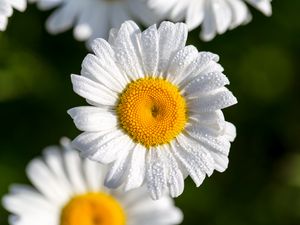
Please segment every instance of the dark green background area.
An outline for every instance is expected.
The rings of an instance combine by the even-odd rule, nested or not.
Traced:
[[[231,83],[229,87],[238,99],[238,104],[225,110],[226,119],[236,125],[238,135],[231,148],[229,169],[223,173],[214,173],[211,177],[206,179],[200,188],[196,188],[190,179],[187,179],[184,193],[175,201],[185,215],[184,225],[300,225],[300,118],[300,82],[299,65],[300,35],[300,1],[295,0],[274,1],[273,3],[273,16],[268,18],[252,8],[253,21],[246,26],[242,26],[221,36],[208,43],[201,42],[198,37],[199,29],[190,33],[188,43],[194,45],[201,51],[211,51],[220,55],[220,60]],[[40,154],[42,149],[48,145],[58,144],[60,137],[65,136],[73,138],[79,133],[66,112],[69,108],[85,104],[83,100],[73,92],[70,80],[70,73],[80,73],[81,63],[87,53],[84,44],[74,40],[71,31],[57,36],[51,36],[44,30],[44,23],[50,12],[39,12],[35,6],[30,5],[25,13],[16,12],[10,20],[7,31],[0,34],[0,196],[6,193],[11,183],[28,183],[24,169],[29,160]],[[0,225],[7,224],[7,214],[0,206]]]

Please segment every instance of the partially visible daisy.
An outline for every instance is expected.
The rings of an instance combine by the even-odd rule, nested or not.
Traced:
[[[97,163],[79,158],[78,153],[70,148],[68,140],[63,140],[63,151],[57,147],[48,147],[44,152],[44,159],[35,159],[30,162],[27,168],[27,174],[35,188],[25,185],[12,185],[10,192],[2,200],[4,207],[13,214],[9,218],[10,225],[126,225],[171,225],[180,223],[182,220],[182,214],[180,210],[174,206],[173,200],[165,195],[160,201],[153,201],[148,195],[145,189],[138,189],[125,193],[119,190],[111,191],[103,186],[103,177],[105,172],[105,168]]]
[[[158,19],[154,12],[147,7],[143,0],[29,0],[32,2],[37,2],[39,9],[46,10],[53,8],[57,8],[47,21],[46,26],[47,29],[50,33],[55,34],[60,33],[69,29],[74,25],[74,37],[80,41],[93,40],[96,38],[106,38],[111,27],[119,27],[125,20],[136,18],[144,24],[147,25],[155,23]]]
[[[159,14],[167,16],[174,21],[186,20],[185,21],[191,31],[192,30],[202,24],[201,37],[203,40],[208,41],[212,40],[217,34],[222,34],[229,29],[233,29],[240,25],[248,23],[251,19],[251,15],[247,7],[246,2],[259,10],[267,16],[272,15],[271,0],[170,0],[166,1],[156,0],[148,0],[150,7],[156,10]]]
[[[81,75],[71,75],[74,91],[79,95],[85,98],[91,106],[86,106],[74,108],[68,111],[74,121],[77,128],[84,132],[73,141],[74,146],[81,151],[81,155],[104,164],[110,164],[105,182],[106,186],[113,189],[124,183],[125,190],[130,190],[146,183],[153,199],[159,199],[166,189],[173,197],[179,196],[184,190],[184,178],[189,174],[199,187],[206,175],[210,176],[214,170],[223,171],[227,168],[230,143],[235,137],[235,126],[225,121],[221,110],[238,102],[225,86],[230,83],[224,74],[217,55],[207,52],[198,52],[194,46],[185,46],[188,31],[186,25],[182,23],[174,24],[170,22],[163,22],[157,30],[156,24],[142,32],[134,22],[126,21],[119,29],[112,30],[108,43],[102,39],[96,39],[91,46],[95,54],[90,54],[83,60]]]
[[[26,8],[26,0],[0,0],[0,31],[2,31],[6,30],[7,25],[8,21],[8,18],[13,15],[13,8],[14,8],[20,11],[24,11]]]

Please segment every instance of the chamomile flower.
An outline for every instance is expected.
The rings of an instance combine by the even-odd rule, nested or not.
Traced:
[[[93,40],[96,38],[104,38],[108,37],[108,34],[111,27],[119,27],[125,20],[136,18],[144,24],[149,25],[156,22],[158,19],[157,15],[154,15],[154,12],[147,7],[143,0],[29,0],[32,2],[37,2],[38,7],[42,10],[46,10],[56,8],[54,12],[46,22],[46,27],[49,32],[53,34],[57,34],[67,30],[74,26],[73,34],[76,39],[80,41]]]
[[[182,221],[182,214],[180,210],[174,206],[172,199],[165,195],[160,201],[153,201],[148,195],[145,189],[136,189],[126,193],[119,190],[115,190],[111,191],[103,186],[103,178],[106,168],[99,164],[86,159],[81,159],[76,151],[71,149],[68,140],[63,141],[64,149],[55,146],[49,147],[44,151],[44,159],[37,158],[31,161],[27,168],[27,174],[35,188],[25,185],[12,185],[10,192],[2,200],[4,207],[13,214],[9,218],[10,225],[115,225],[166,225],[177,224]]]
[[[164,15],[175,21],[185,20],[190,30],[195,28],[202,24],[201,37],[203,40],[208,41],[214,38],[218,34],[222,34],[229,29],[233,29],[240,25],[248,23],[251,19],[251,15],[247,7],[246,2],[259,10],[267,16],[272,15],[271,0],[171,0],[167,1],[155,0],[148,0],[150,7],[156,10],[159,14]]]
[[[125,190],[129,190],[139,187],[145,183],[153,199],[159,199],[165,191],[169,191],[172,197],[178,196],[184,191],[184,178],[189,174],[199,187],[206,175],[210,176],[214,170],[223,171],[227,168],[230,143],[235,137],[235,126],[225,121],[221,110],[236,103],[236,99],[224,85],[230,84],[223,72],[223,68],[217,63],[219,59],[217,55],[207,52],[198,52],[194,46],[185,46],[188,31],[186,25],[182,23],[174,24],[170,22],[163,22],[157,30],[156,24],[142,32],[133,21],[124,22],[119,30],[113,29],[110,34],[109,43],[102,39],[97,39],[91,44],[94,54],[90,54],[83,60],[81,75],[71,75],[74,91],[92,105],[74,108],[68,111],[79,130],[84,131],[73,141],[74,147],[81,151],[81,155],[104,164],[110,164],[105,181],[105,185],[110,188],[115,188],[124,183]]]
[[[6,30],[7,25],[8,21],[8,18],[13,15],[13,8],[17,9],[19,11],[24,11],[26,8],[26,0],[0,0],[0,31],[2,31]]]

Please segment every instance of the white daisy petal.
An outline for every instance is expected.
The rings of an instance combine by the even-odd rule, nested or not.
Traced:
[[[97,57],[91,54],[90,54],[85,57],[85,58],[82,64],[82,68],[81,72],[82,76],[84,76],[96,82],[98,82],[108,88],[115,92],[120,92],[123,88],[120,84],[118,81],[117,83],[113,75],[115,74],[118,75],[119,73],[118,69],[114,69],[117,67],[111,67],[113,71],[109,71],[105,70],[107,67],[105,68],[106,61],[102,62],[98,59],[101,57]]]
[[[168,198],[162,197],[161,199],[154,201],[150,199],[136,202],[133,207],[130,208],[131,213],[130,215],[134,219],[130,221],[130,224],[135,225],[143,224],[144,225],[154,225],[177,224],[182,222],[183,216],[182,212],[179,210],[174,208],[173,210],[169,210],[170,206],[174,204],[172,200]],[[160,204],[155,204],[158,203]]]
[[[38,7],[42,10],[47,10],[57,6],[61,4],[62,2],[62,0],[29,0],[29,2],[37,2]]]
[[[223,34],[229,27],[232,20],[232,14],[231,9],[229,5],[226,1],[222,0],[214,0],[214,4],[213,2],[212,7],[213,8],[215,17],[216,27],[218,34]]]
[[[104,176],[109,167],[98,164],[90,160],[80,158],[75,150],[71,149],[70,142],[67,138],[62,138],[61,142],[63,149],[53,146],[47,147],[44,151],[44,162],[40,159],[34,159],[29,165],[28,173],[36,188],[25,185],[14,185],[10,188],[9,193],[2,198],[2,204],[11,214],[9,217],[9,224],[14,225],[33,225],[76,224],[79,219],[81,223],[89,223],[96,218],[101,218],[101,221],[111,221],[115,224],[126,224],[137,225],[141,224],[156,225],[172,225],[179,224],[182,220],[182,212],[174,206],[174,201],[164,193],[159,201],[154,201],[150,198],[145,188],[136,189],[124,192],[123,187],[115,190],[110,190],[104,187]],[[145,157],[146,149],[140,145],[134,145],[132,141],[131,148],[120,152],[121,158],[116,163],[111,165],[116,170],[109,174],[107,179],[115,185],[117,184],[127,176],[134,176],[135,182],[126,183],[126,187],[134,188],[143,182],[145,169]],[[63,195],[65,190],[61,185],[66,179],[69,180],[72,186],[71,193],[67,192]],[[132,162],[131,167],[127,167],[127,163],[122,163],[123,160]],[[142,158],[144,161],[144,165],[138,164]],[[120,165],[124,165],[124,170],[120,170]],[[105,209],[104,211],[94,209]],[[61,171],[61,167],[66,169]],[[55,195],[55,201],[52,200]],[[47,176],[47,180],[43,179]]]
[[[42,216],[44,215],[37,215],[39,216],[29,217],[10,217],[9,219],[9,223],[13,225],[36,225],[43,224],[47,225],[58,224],[59,222],[59,220],[56,220],[52,219],[52,215]],[[46,222],[45,219],[45,218],[47,218]]]
[[[99,150],[101,150],[102,146],[105,146],[106,143],[114,138],[115,138],[119,137],[123,135],[120,131],[114,130],[107,130],[109,131],[97,132],[85,132],[76,137],[73,141],[72,144],[75,148],[79,150],[82,157],[90,157],[92,158],[95,153]]]
[[[206,14],[203,20],[203,22],[200,35],[201,39],[205,41],[209,41],[213,39],[216,35],[217,33],[216,24],[216,20],[213,9],[212,4],[211,4],[206,1],[205,6],[205,14]]]
[[[166,17],[164,18],[169,18],[174,21],[185,21],[189,29],[192,30],[201,25],[201,31],[200,36],[203,41],[211,41],[217,34],[221,34],[240,25],[248,23],[251,19],[251,15],[247,7],[246,2],[259,10],[267,16],[270,16],[272,13],[271,0],[185,0],[179,1],[171,0],[167,1],[155,0],[146,0],[150,7],[157,13]]]
[[[18,10],[19,11],[23,11],[21,12],[25,11],[27,3],[26,4],[26,0],[7,0],[12,6],[14,8]]]
[[[32,188],[24,185],[13,185],[10,189],[14,196],[5,196],[2,200],[2,202],[5,208],[6,208],[12,212],[18,214],[26,215],[26,213],[35,212],[43,213],[44,215],[47,214],[47,211],[51,213],[56,212],[56,210],[55,205],[52,204],[45,198],[42,195]],[[32,204],[26,204],[26,202],[30,202]]]
[[[232,142],[233,142],[236,137],[236,128],[232,123],[228,122],[226,122],[225,125],[225,135],[231,143]]]
[[[98,108],[92,107],[85,106],[81,107],[78,107],[68,110],[68,114],[72,117],[76,126],[79,130],[91,132],[109,130],[115,128],[117,125],[117,120],[116,116],[112,113],[111,112],[102,110]]]
[[[5,16],[0,15],[0,31],[4,31],[6,29],[8,21],[7,17]]]
[[[203,127],[202,129],[197,129],[197,127],[195,127],[191,126],[189,129],[189,126],[186,130],[187,133],[202,145],[206,148],[212,151],[220,152],[221,153],[227,155],[229,154],[230,144],[230,143],[227,137],[221,136],[218,137],[209,135],[208,136],[207,132],[203,131]]]
[[[111,9],[111,14],[114,15],[111,19],[111,27],[120,27],[123,22],[131,19],[131,17],[128,12],[124,7],[124,5],[120,4],[112,4]]]
[[[147,2],[143,1],[130,0],[124,1],[115,1],[113,2],[105,0],[86,0],[82,1],[78,0],[77,1],[63,0],[28,0],[31,2],[36,2],[39,9],[44,10],[49,10],[55,7],[55,10],[47,21],[47,29],[50,33],[55,34],[60,33],[74,26],[73,34],[75,38],[80,41],[86,41],[87,48],[90,48],[90,43],[96,38],[107,38],[109,29],[113,27],[119,27],[124,22],[131,19],[139,20],[142,24],[146,25],[153,24],[161,20],[162,16],[156,13],[148,6]],[[26,0],[1,0],[4,1],[22,2],[26,3]]]
[[[187,93],[189,99],[190,98],[194,98],[198,96],[222,87],[229,84],[229,81],[225,75],[219,72],[210,72],[212,73],[205,74],[201,74],[197,76],[182,89]]]
[[[100,1],[97,3],[99,4],[99,8],[97,9],[94,8],[98,5],[94,2],[90,2],[89,5],[84,4],[78,5],[78,6],[82,7],[81,14],[80,12],[77,16],[77,22],[74,27],[73,33],[76,40],[77,39],[79,41],[83,41],[88,39],[88,38],[92,36],[93,32],[93,28],[91,24],[92,21],[95,16],[95,10],[99,10],[100,12],[99,11],[100,15],[102,10],[101,8],[102,6],[102,2]],[[103,24],[104,27],[107,24]]]
[[[101,38],[107,38],[108,34],[108,32],[111,26],[107,19],[109,16],[111,12],[109,7],[107,6],[105,2],[99,1],[93,1],[93,4],[90,4],[90,6],[86,7],[86,12],[88,13],[88,17],[86,22],[83,22],[82,26],[83,25],[88,25],[91,34],[84,39],[82,40],[87,40],[86,45],[89,50],[90,48],[90,43],[95,39],[100,37]],[[74,29],[75,32],[77,26],[81,26],[80,25],[78,22]],[[99,25],[99,21],[103,21],[100,27]],[[83,3],[81,4],[85,4],[87,3]]]
[[[49,18],[46,23],[46,27],[49,33],[50,32],[52,34],[57,34],[63,31],[70,29],[76,18],[76,14],[77,8],[75,8],[75,6],[70,4],[66,4],[61,8],[54,12]]]
[[[92,42],[91,47],[97,57],[96,58],[91,56],[89,65],[90,64],[91,68],[89,71],[89,75],[93,77],[97,81],[105,85],[105,84],[109,82],[109,87],[113,87],[115,91],[120,91],[124,89],[128,81],[127,77],[123,75],[117,67],[115,60],[115,54],[109,43],[102,39],[96,39]],[[83,68],[84,68],[84,63],[82,64]]]
[[[121,27],[113,44],[113,48],[115,52],[117,63],[122,71],[130,78],[134,80],[138,79],[142,75],[144,74],[141,67],[140,58],[141,53],[139,47],[139,36],[141,32],[137,25],[133,21],[128,21],[123,23]]]
[[[8,20],[8,18],[12,16],[13,14],[13,8],[17,9],[19,11],[24,11],[26,8],[27,3],[26,0],[1,0],[0,3],[0,31],[5,31],[7,26]]]
[[[70,182],[72,185],[74,192],[79,194],[84,193],[86,192],[87,188],[84,181],[82,171],[80,167],[81,160],[79,157],[78,152],[75,151],[70,148],[70,145],[69,147],[65,146],[66,150],[64,157],[67,175],[68,175]]]
[[[147,164],[146,173],[146,180],[147,186],[152,198],[156,200],[160,198],[163,194],[164,190],[165,189],[167,180],[166,179],[166,170],[164,162],[162,160],[162,152],[163,150],[158,148],[152,149],[154,148],[150,148],[147,153],[146,160],[146,166]]]
[[[271,16],[272,14],[271,0],[246,0],[247,2],[255,7],[262,12],[267,16]]]
[[[250,13],[245,3],[239,0],[231,0],[227,2],[231,8],[232,14],[232,22],[230,28],[231,29],[232,29],[242,24],[244,24],[250,21]]]
[[[217,171],[222,172],[223,172],[227,169],[229,161],[228,157],[226,155],[214,152],[210,152],[210,153],[214,160],[215,168]]]
[[[104,179],[104,175],[106,171],[106,169],[103,165],[99,164],[87,159],[86,158],[83,162],[83,171],[86,179],[88,190],[94,192],[98,191],[102,189]]]
[[[186,42],[187,36],[187,32],[188,34],[187,28],[184,24],[180,23],[174,24],[170,22],[162,22],[158,29],[159,37],[159,57],[158,74],[163,74],[167,75],[165,73],[169,65],[169,61],[173,58],[176,53],[183,48],[184,48]]]
[[[66,201],[67,197],[67,196],[64,194],[68,192],[68,190],[64,190],[62,185],[61,187],[58,182],[57,184],[57,179],[54,175],[44,163],[39,159],[35,159],[30,162],[26,170],[27,174],[27,175],[32,183],[37,187],[37,189],[51,201],[56,204],[62,204]]]
[[[186,69],[194,60],[198,55],[198,51],[195,47],[190,45],[185,47],[176,53],[169,66],[168,71],[167,79],[171,82],[175,84],[177,84],[181,82],[186,76]]]
[[[179,168],[178,164],[176,160],[172,154],[166,146],[165,148],[162,152],[164,155],[164,160],[166,165],[167,171],[166,175],[167,179],[166,183],[169,188],[169,190],[171,197],[177,197],[182,194],[182,193],[184,189],[184,179],[182,173]]]
[[[196,165],[192,157],[193,156],[188,156],[181,150],[181,146],[177,143],[171,143],[172,147],[172,153],[174,154],[178,161],[182,162],[181,163],[187,171],[190,176],[195,183],[197,187],[201,185],[205,178],[205,172],[200,169],[198,165]]]
[[[199,96],[198,98],[194,98],[189,100],[189,110],[195,112],[209,112],[221,109],[228,107],[237,103],[237,100],[230,91],[226,88],[221,88],[213,92],[209,92],[208,94]]]
[[[140,187],[145,183],[150,194],[153,199],[159,199],[167,191],[173,198],[178,196],[184,191],[184,180],[189,174],[199,187],[206,175],[210,176],[214,169],[224,171],[227,166],[230,143],[236,135],[234,126],[226,122],[221,110],[236,103],[236,97],[224,86],[229,84],[227,77],[222,73],[224,69],[218,62],[220,56],[207,52],[198,52],[194,46],[185,46],[187,35],[187,26],[182,23],[174,24],[170,22],[163,22],[157,30],[155,24],[142,32],[132,20],[123,24],[120,29],[112,29],[110,33],[109,42],[98,39],[91,45],[96,55],[89,55],[85,58],[80,76],[73,75],[72,79],[75,92],[85,98],[93,106],[70,109],[69,113],[73,119],[76,126],[84,132],[73,141],[74,147],[80,150],[82,156],[109,166],[104,183],[109,188],[116,188],[120,186],[126,191]]]
[[[8,17],[12,16],[13,12],[13,8],[12,7],[8,2],[4,1],[5,2],[1,2],[0,7],[0,15],[2,15]]]
[[[116,28],[111,28],[109,32],[108,43],[111,45],[113,45],[118,35],[118,29]]]
[[[179,80],[179,87],[182,88],[188,83],[192,81],[197,76],[204,75],[213,72],[223,72],[223,68],[220,64],[216,63],[219,61],[219,56],[215,54],[208,52],[199,52],[197,57],[189,64],[185,70],[184,74],[186,74],[184,78],[186,79]]]
[[[159,41],[159,36],[157,30],[156,25],[153,25],[143,32],[141,36],[141,48],[143,64],[145,74],[150,75],[150,76],[156,74],[159,58],[158,53],[159,55],[159,45],[158,47]]]
[[[57,183],[59,183],[59,185],[64,187],[65,193],[65,195],[71,196],[73,189],[72,191],[72,187],[66,175],[65,169],[63,163],[64,165],[62,158],[61,153],[59,148],[55,146],[50,146],[46,148],[43,151],[45,157],[45,161],[49,167],[50,170],[53,171],[53,172],[57,178]]]
[[[129,0],[125,2],[127,3],[130,10],[130,15],[132,15],[132,17],[138,19],[142,24],[146,26],[150,26],[156,23],[161,21],[164,16],[154,12],[148,4],[144,4],[148,2],[143,1]]]
[[[187,7],[186,19],[186,23],[188,26],[190,30],[192,30],[196,28],[199,24],[201,24],[205,15],[204,10],[204,0],[196,0],[195,4],[189,4]]]
[[[176,3],[172,9],[171,11],[170,9],[170,18],[175,21],[180,21],[184,19],[185,15],[185,14],[181,9],[181,8],[185,8],[187,6],[188,2],[186,1],[178,1],[177,4]]]
[[[124,181],[128,174],[128,168],[130,161],[133,147],[133,145],[131,149],[126,148],[124,151],[120,152],[118,159],[117,159],[109,169],[107,174],[105,178],[105,183],[104,181],[105,186],[109,188],[114,189],[120,186]]]
[[[128,176],[128,177],[132,179],[127,179],[127,181],[125,183],[125,191],[127,191],[141,186],[144,181],[145,173],[145,162],[146,152],[147,150],[142,146],[138,144],[137,144],[133,150],[131,158],[131,161]]]
[[[89,79],[82,76],[75,75],[71,75],[71,78],[74,92],[81,96],[98,104],[104,105],[113,106],[117,97],[116,93],[112,92],[111,90],[104,86]]]
[[[203,134],[203,136],[210,136],[214,138],[218,138],[219,136],[224,135],[224,130],[226,127],[226,122],[222,113],[221,110],[218,110],[214,112],[210,112],[195,114],[191,113],[190,120],[186,127],[186,131],[195,131],[199,134]]]
[[[94,154],[90,155],[89,158],[95,161],[106,164],[110,163],[116,160],[117,159],[120,152],[130,150],[132,142],[131,141],[129,137],[120,133],[115,132],[114,136],[111,140],[107,141],[104,140],[103,143],[101,141],[101,145],[96,145],[97,149]]]
[[[223,114],[221,110],[217,110],[217,111],[206,113],[196,114],[192,114],[192,112],[190,116],[192,121],[198,124],[196,125],[199,127],[201,126],[206,128],[206,130],[215,130],[212,132],[215,132],[217,136],[223,130],[226,125],[225,119]]]
[[[214,166],[214,162],[212,157],[208,151],[196,142],[190,138],[187,138],[189,137],[183,135],[179,135],[177,138],[177,142],[174,146],[175,151],[177,149],[176,155],[178,156],[180,161],[187,167],[188,163],[190,168],[186,168],[187,170],[192,172],[193,176],[191,176],[198,187],[200,185],[202,181],[201,182],[202,173],[207,174],[209,177],[213,172]],[[194,180],[193,175],[196,179]]]

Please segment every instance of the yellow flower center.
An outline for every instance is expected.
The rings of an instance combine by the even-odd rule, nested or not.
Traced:
[[[125,215],[123,210],[120,204],[114,198],[109,195],[105,193],[87,193],[89,194],[80,195],[75,197],[71,199],[67,205],[63,208],[61,216],[61,221],[60,225],[125,225]]]
[[[128,84],[126,88],[121,95],[117,108],[117,113],[121,127],[130,135],[133,140],[147,147],[155,146],[168,143],[178,135],[183,130],[187,120],[187,112],[185,99],[181,95],[177,87],[164,79],[152,78],[144,78],[135,81]]]

